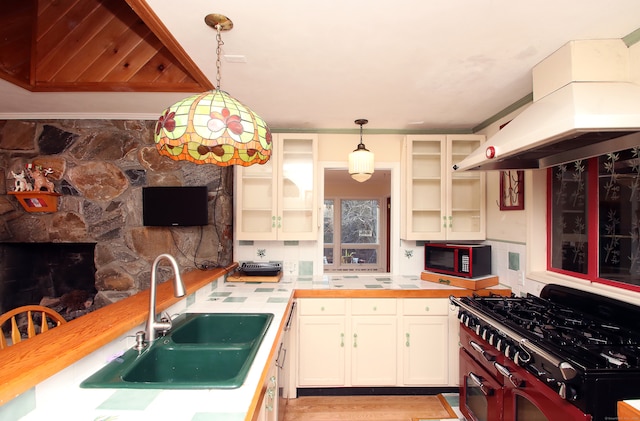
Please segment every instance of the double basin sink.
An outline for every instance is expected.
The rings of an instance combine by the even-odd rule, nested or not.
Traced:
[[[235,388],[242,385],[273,317],[271,313],[186,313],[173,320],[173,329],[142,350],[130,349],[81,383],[82,388],[130,388],[185,389],[224,388]]]

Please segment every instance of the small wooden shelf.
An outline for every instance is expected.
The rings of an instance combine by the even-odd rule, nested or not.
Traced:
[[[53,193],[42,191],[39,192],[35,191],[17,192],[8,192],[8,194],[15,196],[26,211],[31,213],[36,212],[57,212],[57,197],[62,194],[53,192]]]

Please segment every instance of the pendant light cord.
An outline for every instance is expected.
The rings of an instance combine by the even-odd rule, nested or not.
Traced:
[[[221,90],[221,51],[224,44],[221,34],[221,24],[217,24],[215,27],[217,32],[216,38],[217,42],[216,55],[216,67],[217,71],[216,78],[216,90]]]

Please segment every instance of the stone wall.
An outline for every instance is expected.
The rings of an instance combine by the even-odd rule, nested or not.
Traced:
[[[149,287],[151,262],[161,253],[169,253],[177,259],[183,272],[228,265],[232,262],[233,174],[232,166],[224,168],[211,165],[198,165],[188,162],[177,162],[159,155],[153,142],[154,121],[66,120],[28,121],[6,120],[0,123],[0,242],[95,242],[96,290],[95,306],[100,307],[133,294]],[[142,186],[189,186],[207,185],[209,193],[209,226],[181,228],[144,227],[142,223]],[[58,199],[58,211],[54,213],[27,213],[13,196],[5,194],[15,188],[11,171],[21,172],[29,162],[54,170],[48,178],[55,183],[55,191],[62,194]],[[159,275],[162,282],[172,276],[166,265]]]

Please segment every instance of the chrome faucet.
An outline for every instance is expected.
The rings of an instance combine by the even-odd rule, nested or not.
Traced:
[[[153,263],[151,270],[150,301],[149,313],[148,320],[146,324],[146,340],[151,344],[156,338],[158,330],[168,331],[172,327],[171,319],[168,315],[163,318],[161,317],[160,321],[156,320],[156,287],[157,289],[156,274],[159,262],[164,258],[168,260],[171,264],[175,275],[174,280],[174,295],[177,297],[181,297],[185,295],[185,289],[180,274],[177,262],[174,257],[168,254],[162,254],[157,257]]]

